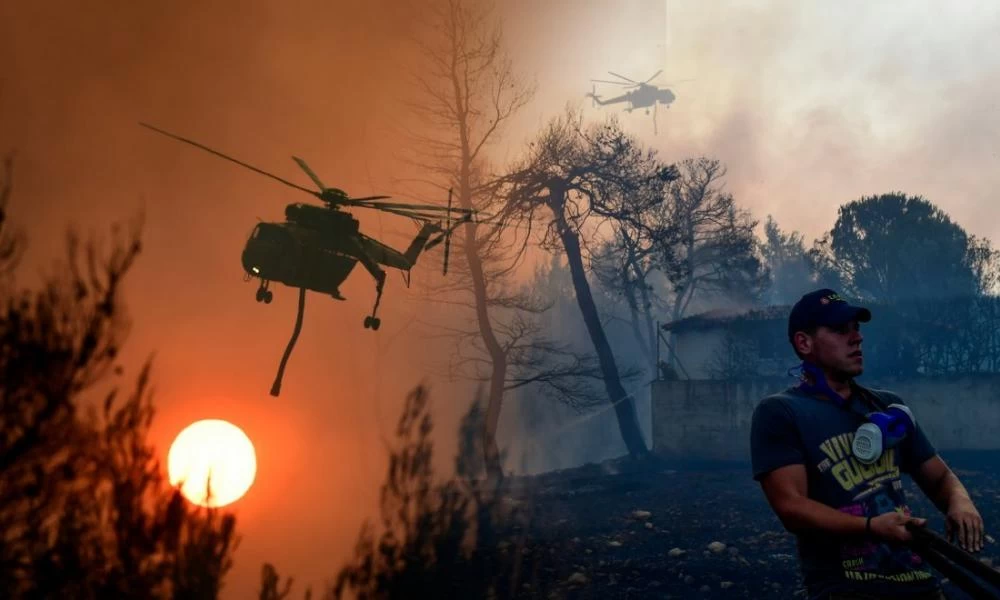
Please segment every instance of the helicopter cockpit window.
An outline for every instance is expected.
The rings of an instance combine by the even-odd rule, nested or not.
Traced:
[[[279,227],[266,223],[262,223],[257,225],[252,234],[251,239],[267,242],[278,243],[284,242],[288,235]]]

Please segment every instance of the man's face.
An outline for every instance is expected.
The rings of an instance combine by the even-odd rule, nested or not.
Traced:
[[[862,374],[864,369],[861,345],[863,338],[860,332],[860,325],[858,321],[854,320],[839,326],[819,326],[814,335],[810,336],[809,350],[806,354],[808,359],[831,374],[847,377],[856,377]]]

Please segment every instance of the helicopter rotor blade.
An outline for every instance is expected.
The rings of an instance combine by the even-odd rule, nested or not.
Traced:
[[[635,81],[616,73],[609,71],[609,74],[614,75],[612,76],[618,77],[627,81],[630,83],[636,84],[639,83]]]
[[[665,87],[679,83],[694,81],[696,80],[694,79],[687,79],[683,80],[678,80],[664,83],[660,84],[661,87]]]
[[[445,237],[444,260],[443,265],[443,275],[447,275],[448,261],[450,248],[451,230],[451,214],[450,210],[452,207],[453,188],[449,188],[448,203],[447,222],[444,235]],[[471,213],[467,213],[467,217],[471,216]]]
[[[430,214],[394,209],[380,209],[400,215],[424,220],[440,222],[445,217],[439,214]],[[451,220],[454,222],[466,220],[471,220],[472,214],[466,214]]]
[[[360,208],[370,208],[390,213],[423,221],[440,221],[446,217],[440,214],[435,214],[423,213],[409,210],[361,205]],[[485,221],[481,219],[474,219],[474,212],[467,212],[451,221],[453,229],[455,223],[463,223],[467,222],[480,223]],[[483,217],[490,217],[490,215],[480,213],[476,216]],[[460,209],[453,209],[451,211],[459,211]]]
[[[390,198],[392,197],[383,195],[381,196],[372,196],[357,198],[349,198],[348,200],[351,202],[365,202],[373,200]]]
[[[654,75],[647,79],[644,83],[647,83],[662,73],[662,69],[659,69]]]
[[[592,82],[597,82],[610,84],[624,86],[629,85],[633,85],[628,83],[619,81],[599,80],[595,79],[591,79]]]
[[[313,190],[308,189],[251,165],[231,157],[197,142],[168,132],[140,121],[140,125],[167,136],[192,145],[230,161],[263,175],[271,178],[291,187],[295,188],[315,196],[320,195]]]
[[[467,213],[476,212],[472,209],[449,207],[444,207],[436,205],[424,205],[418,204],[396,203],[374,202],[366,202],[362,204],[358,204],[358,206],[364,206],[374,208],[382,208],[409,209],[421,211],[430,211],[453,212]]]
[[[439,215],[423,214],[409,211],[386,208],[380,208],[362,205],[360,208],[370,208],[421,221],[439,221],[442,217]]]
[[[327,188],[314,172],[310,168],[303,159],[302,159],[293,155],[293,159],[319,188],[321,191],[325,191]]]

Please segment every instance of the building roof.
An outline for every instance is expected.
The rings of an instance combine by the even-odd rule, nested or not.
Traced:
[[[791,309],[791,305],[778,305],[774,306],[759,307],[751,309],[715,309],[670,322],[662,325],[662,329],[675,332],[703,330],[719,327],[735,321],[759,321],[786,320]]]

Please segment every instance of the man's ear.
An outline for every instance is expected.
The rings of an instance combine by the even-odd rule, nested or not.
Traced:
[[[800,354],[807,355],[811,353],[813,342],[812,337],[804,332],[800,331],[793,334],[793,344]]]

